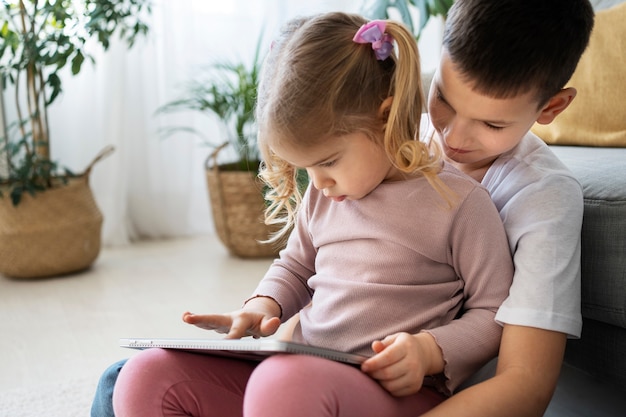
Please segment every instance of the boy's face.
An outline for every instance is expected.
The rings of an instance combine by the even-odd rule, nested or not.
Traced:
[[[429,115],[436,130],[446,158],[462,171],[480,181],[489,167],[498,156],[514,148],[529,130],[542,112],[533,94],[525,94],[505,99],[496,99],[473,91],[470,84],[456,71],[448,55],[444,49],[438,70],[433,79],[428,100]]]

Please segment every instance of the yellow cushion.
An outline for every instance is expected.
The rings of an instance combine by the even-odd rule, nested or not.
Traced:
[[[589,45],[582,57],[568,85],[576,88],[578,92],[577,96],[565,111],[558,116],[551,124],[545,125],[535,124],[531,130],[549,144],[591,146],[626,147],[626,23],[626,2],[611,8],[597,12]]]

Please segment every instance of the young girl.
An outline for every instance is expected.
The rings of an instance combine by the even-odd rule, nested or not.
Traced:
[[[264,64],[257,109],[259,141],[266,162],[260,174],[270,187],[267,222],[283,224],[282,235],[292,228],[286,247],[241,309],[228,314],[182,316],[187,323],[225,333],[229,338],[270,336],[285,321],[300,311],[300,321],[293,334],[294,341],[371,356],[360,368],[306,355],[277,355],[260,363],[161,349],[144,350],[129,360],[119,375],[113,398],[116,416],[303,416],[417,416],[444,400],[464,379],[497,353],[501,331],[493,316],[509,290],[513,269],[504,229],[489,195],[479,184],[443,163],[437,146],[417,140],[422,101],[418,52],[413,37],[403,26],[389,21],[368,22],[356,15],[331,13],[292,21],[274,43]],[[301,199],[295,181],[297,167],[306,169],[312,182]]]

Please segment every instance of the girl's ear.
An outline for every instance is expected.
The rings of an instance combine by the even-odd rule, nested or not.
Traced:
[[[389,116],[391,107],[393,100],[393,96],[390,96],[385,99],[380,106],[378,110],[378,116],[382,119],[384,123],[386,123]]]
[[[556,117],[556,116],[566,109],[576,96],[577,90],[571,86],[563,89],[551,98],[541,111],[537,119],[537,123],[542,124],[550,124]]]

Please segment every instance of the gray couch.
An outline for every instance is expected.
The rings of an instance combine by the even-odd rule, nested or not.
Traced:
[[[582,232],[582,255],[581,259],[583,331],[581,339],[568,341],[563,369],[556,392],[545,417],[609,417],[626,416],[626,148],[551,145],[552,150],[570,169],[582,184],[584,199],[584,214]],[[596,11],[608,8],[625,0],[592,0]],[[612,83],[611,87],[626,92],[624,83]],[[626,120],[626,105],[622,100],[621,105],[624,110],[617,113]],[[576,100],[585,99],[579,96]]]
[[[565,363],[555,395],[545,417],[626,417],[626,148],[607,148],[564,146],[550,146],[556,155],[568,166],[582,184],[584,199],[584,214],[582,232],[582,255],[581,259],[583,331],[581,339],[568,341]]]

